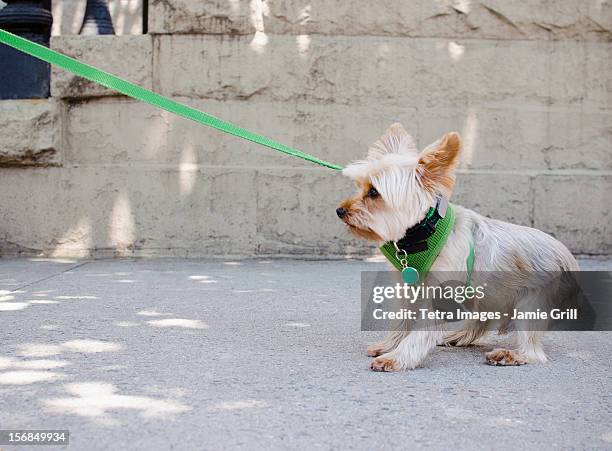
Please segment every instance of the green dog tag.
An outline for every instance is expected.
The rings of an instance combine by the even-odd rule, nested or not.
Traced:
[[[411,285],[412,285],[416,284],[419,280],[419,274],[417,269],[413,267],[407,267],[402,270],[402,277],[405,283]]]

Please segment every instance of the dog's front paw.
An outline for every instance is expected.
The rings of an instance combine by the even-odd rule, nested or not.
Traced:
[[[386,372],[397,371],[401,369],[400,366],[396,360],[390,357],[383,356],[375,357],[370,364],[370,368],[374,371],[381,372]]]
[[[486,362],[487,364],[497,366],[513,366],[524,365],[528,361],[515,350],[499,349],[495,349],[485,354]]]
[[[383,343],[375,343],[373,344],[368,346],[366,350],[367,356],[372,357],[377,357],[385,353],[385,349],[386,349]]]

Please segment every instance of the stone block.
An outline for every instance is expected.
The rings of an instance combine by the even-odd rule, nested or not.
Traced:
[[[612,22],[610,18],[612,11],[612,2],[593,0],[571,0],[560,2],[545,0],[538,0],[526,2],[521,0],[480,0],[476,1],[455,1],[452,6],[459,14],[456,31],[458,36],[469,35],[475,37],[502,39],[563,39],[608,40],[612,32]]]
[[[61,131],[59,107],[58,103],[52,100],[25,99],[23,100],[6,100],[0,101],[0,124],[2,124],[2,132],[0,136],[0,166],[13,165],[17,166],[60,165],[62,161],[61,152]]]
[[[610,108],[612,104],[612,44],[596,44],[584,43],[583,46],[585,56],[580,77],[584,79],[584,102],[606,106]]]
[[[208,34],[249,34],[258,30],[274,34],[310,35],[315,34],[354,36],[358,35],[506,39],[559,39],[564,38],[598,40],[609,40],[612,33],[612,3],[608,0],[571,0],[560,2],[541,0],[526,2],[519,0],[491,0],[465,1],[455,0],[419,1],[389,0],[382,5],[376,2],[320,0],[241,0],[224,1],[214,0],[154,0],[150,6],[150,31],[161,34],[193,33]]]
[[[561,175],[545,174],[537,176],[534,180],[534,226],[554,236],[568,246],[573,252],[581,254],[612,254],[612,229],[610,193],[612,193],[612,176],[604,173],[590,172],[578,172]]]
[[[260,7],[261,0],[250,1],[238,0],[208,0],[204,1],[194,0],[151,0],[149,7],[149,32],[153,34],[199,33],[216,34],[245,34],[254,33],[259,25],[258,20],[261,16]]]
[[[612,110],[606,109],[591,109],[587,108],[566,110],[552,108],[549,114],[546,134],[545,145],[542,149],[548,169],[579,169],[612,170]]]
[[[475,169],[514,170],[579,169],[612,169],[612,110],[571,106],[565,107],[524,105],[507,106],[469,104],[464,107],[444,108],[432,108],[418,113],[419,146],[424,147],[450,131],[458,131],[464,140],[461,167]]]
[[[375,243],[368,243],[351,235],[334,212],[340,201],[355,191],[352,182],[338,173],[321,169],[307,170],[268,170],[257,170],[256,189],[258,194],[257,207],[257,253],[263,255],[302,255],[319,256],[358,255],[371,254],[376,248]]]
[[[70,104],[67,111],[66,146],[66,161],[78,164],[161,164],[179,167],[197,164],[251,168],[281,166],[312,168],[312,164],[226,134],[140,103],[116,99],[101,99],[93,101]],[[365,157],[368,146],[378,138],[393,120],[398,120],[408,125],[416,123],[416,110],[408,108],[351,107],[332,104],[322,106],[305,103],[295,104],[260,101],[227,101],[180,99],[215,116],[225,119],[331,162],[342,164]]]
[[[92,65],[146,88],[151,89],[152,85],[152,36],[145,35],[143,36],[57,36],[52,38],[51,47],[59,52],[75,58],[82,62]],[[82,98],[120,95],[115,92],[98,84],[72,74],[56,67],[52,67],[51,91],[52,97],[71,98]]]
[[[454,192],[451,199],[453,203],[472,209],[478,213],[491,218],[506,221],[521,225],[532,226],[532,209],[531,176],[519,173],[500,173],[463,171],[458,173]]]
[[[544,105],[610,107],[608,90],[610,77],[601,74],[606,63],[591,55],[608,56],[611,44],[599,42],[580,43],[529,41],[511,41],[390,38],[374,37],[283,36],[273,35],[263,37],[241,36],[223,37],[200,35],[158,36],[155,81],[164,95],[209,98],[219,100],[279,100],[285,102],[305,102],[403,106],[423,109],[493,102],[515,107],[527,104]],[[600,96],[587,95],[588,89],[599,89]],[[592,71],[584,70],[587,63],[594,67]]]
[[[166,168],[77,167],[72,168],[37,170],[5,170],[0,181],[0,201],[3,206],[3,234],[15,249],[28,249],[30,253],[54,256],[169,256],[253,255],[255,248],[255,213],[254,172],[223,169],[194,170],[188,173]]]
[[[432,1],[413,1],[391,0],[382,4],[367,2],[338,2],[327,0],[306,1],[302,0],[273,0],[265,3],[262,16],[265,31],[275,34],[293,34],[302,35],[317,34],[355,36],[359,35],[384,36],[426,36],[451,37],[455,35],[458,15],[450,0]]]

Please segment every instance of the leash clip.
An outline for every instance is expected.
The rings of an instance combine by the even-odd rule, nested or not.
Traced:
[[[407,284],[412,285],[416,284],[420,280],[420,275],[417,269],[413,267],[408,265],[408,254],[406,250],[400,248],[395,241],[393,243],[396,250],[395,255],[402,267],[402,277],[403,281]],[[403,256],[400,254],[403,253]]]

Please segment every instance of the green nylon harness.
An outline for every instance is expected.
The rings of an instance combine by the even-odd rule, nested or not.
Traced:
[[[397,242],[390,241],[381,246],[380,250],[383,254],[396,269],[401,272],[404,282],[410,284],[415,284],[424,280],[447,240],[448,237],[452,231],[455,223],[455,211],[452,204],[448,204],[444,217],[440,218],[435,225],[435,231],[428,237],[424,241],[424,250],[409,253],[398,247]],[[473,270],[475,255],[473,237],[470,237],[470,248],[466,263],[467,272],[466,285],[471,285],[471,279]],[[426,216],[424,221],[432,217],[436,211],[436,207],[431,207]]]
[[[79,61],[24,38],[0,29],[0,42],[48,63],[132,98],[165,110],[177,115],[241,138],[334,170],[342,170],[341,166],[327,162],[309,154],[282,144],[270,138],[249,131],[232,123],[223,120],[134,84],[107,72]],[[396,247],[392,241],[380,247],[381,251],[397,269],[403,272],[405,278],[409,276],[407,268],[413,268],[412,279],[416,275],[416,279],[413,283],[425,277],[440,252],[453,227],[454,221],[454,209],[449,204],[446,216],[438,221],[435,232],[427,239],[427,250],[399,258]],[[467,264],[469,285],[474,261],[474,247],[472,239]]]

